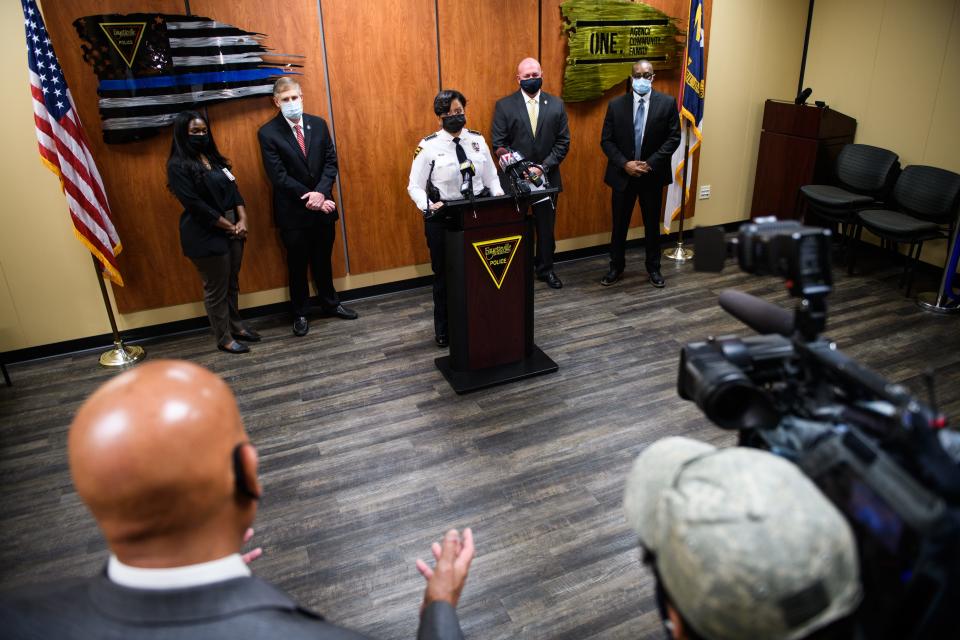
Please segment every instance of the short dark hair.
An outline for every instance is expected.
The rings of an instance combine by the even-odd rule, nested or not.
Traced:
[[[456,90],[446,89],[440,91],[435,98],[433,103],[434,113],[438,116],[448,112],[451,104],[454,100],[458,100],[465,109],[467,101],[464,95]]]

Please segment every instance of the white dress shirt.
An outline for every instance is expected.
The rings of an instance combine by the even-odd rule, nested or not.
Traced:
[[[108,579],[120,586],[137,589],[158,590],[178,589],[205,585],[242,577],[249,577],[251,572],[239,553],[235,553],[220,559],[202,563],[170,568],[142,568],[125,565],[112,553],[109,559],[107,570]]]
[[[416,150],[410,173],[407,190],[412,200],[422,212],[428,205],[426,190],[428,176],[439,191],[442,201],[463,199],[459,189],[463,181],[452,135],[442,129],[422,140]],[[466,154],[468,160],[472,162],[476,173],[472,181],[474,195],[479,195],[485,188],[489,188],[491,196],[499,196],[504,194],[497,174],[497,170],[485,140],[480,133],[465,128],[459,133],[460,143]]]

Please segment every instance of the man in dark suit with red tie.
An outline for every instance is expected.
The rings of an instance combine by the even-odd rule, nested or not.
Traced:
[[[539,61],[527,57],[518,64],[517,75],[519,90],[497,101],[494,114],[491,139],[494,151],[500,147],[511,148],[532,162],[543,166],[550,186],[562,188],[559,166],[567,154],[570,143],[570,135],[564,103],[560,98],[541,91],[542,73]],[[562,287],[562,282],[554,272],[553,261],[555,246],[554,232],[556,215],[555,200],[545,199],[533,205],[537,239],[535,266],[537,277],[556,290]]]
[[[679,115],[675,98],[652,89],[654,71],[650,62],[642,60],[632,66],[631,91],[609,102],[602,129],[601,147],[608,159],[604,182],[612,188],[612,222],[610,264],[609,272],[601,279],[601,285],[610,286],[621,279],[625,266],[625,243],[634,204],[639,200],[645,231],[645,264],[650,283],[659,289],[665,285],[660,269],[660,231],[663,187],[672,183],[671,158],[680,141]]]
[[[293,333],[301,337],[308,332],[309,293],[307,271],[311,270],[322,310],[325,315],[348,319],[357,319],[357,313],[341,304],[332,281],[331,257],[339,214],[331,193],[338,171],[336,151],[326,123],[322,118],[303,113],[302,93],[299,84],[287,76],[275,82],[273,100],[280,111],[275,118],[261,127],[258,134],[264,168],[272,184],[274,216],[287,256],[290,298],[294,320]]]

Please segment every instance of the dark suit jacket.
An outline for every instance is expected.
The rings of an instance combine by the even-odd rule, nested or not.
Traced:
[[[650,99],[640,158],[651,166],[652,171],[643,178],[648,181],[652,178],[657,186],[672,184],[671,158],[680,141],[680,126],[677,105],[674,97],[652,90]],[[601,147],[608,159],[604,182],[616,191],[624,191],[630,178],[623,168],[627,161],[636,159],[633,117],[633,93],[629,92],[610,101],[605,115],[601,137]]]
[[[282,229],[304,229],[319,223],[333,224],[339,216],[336,210],[328,214],[307,209],[301,197],[311,191],[321,192],[327,198],[332,197],[333,185],[338,172],[336,151],[326,123],[322,118],[304,113],[301,120],[307,151],[307,158],[303,155],[293,132],[283,116],[279,114],[261,127],[258,134],[264,168],[273,186],[273,206],[276,225]]]
[[[256,578],[239,578],[201,587],[156,591],[125,588],[112,583],[104,574],[94,578],[45,588],[36,593],[19,592],[15,598],[0,601],[1,636],[12,640],[31,639],[85,639],[182,640],[200,638],[207,640],[275,639],[362,640],[368,637],[328,623],[320,616],[300,607],[283,592]],[[448,603],[433,603],[424,611],[418,637],[424,640],[463,639],[455,610]]]
[[[217,221],[229,210],[245,204],[234,181],[229,180],[221,167],[213,167],[210,171],[203,170],[197,182],[189,169],[177,162],[168,163],[167,176],[169,187],[184,207],[179,221],[181,246],[185,256],[195,258],[227,254],[230,240],[225,230],[216,226]]]
[[[539,98],[539,109],[536,136],[531,132],[530,121],[526,104],[526,95],[519,91],[498,100],[495,106],[491,138],[494,154],[498,147],[509,147],[519,152],[528,160],[544,166],[551,186],[562,188],[559,166],[567,154],[570,143],[570,135],[567,116],[563,102],[560,98],[541,91]]]

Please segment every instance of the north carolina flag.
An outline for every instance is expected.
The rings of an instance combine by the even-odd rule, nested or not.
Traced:
[[[703,11],[702,0],[691,0],[687,34],[686,61],[681,91],[680,110],[681,120],[685,119],[690,122],[692,133],[697,140],[691,142],[687,159],[683,158],[688,128],[681,123],[681,142],[672,157],[671,163],[674,179],[668,190],[663,223],[664,230],[669,233],[671,222],[680,215],[681,203],[681,173],[686,167],[686,201],[690,199],[690,184],[692,180],[693,154],[699,149],[702,139],[704,100],[704,81],[705,71],[704,58],[705,36],[703,25]]]

